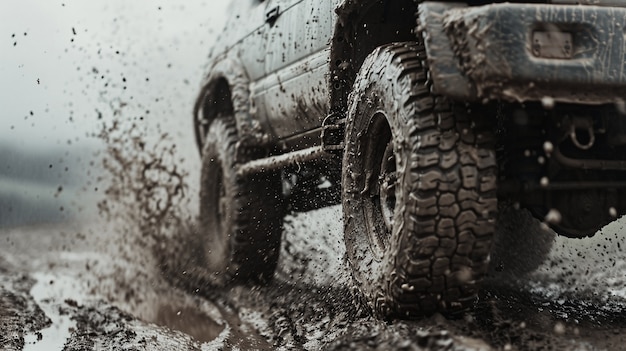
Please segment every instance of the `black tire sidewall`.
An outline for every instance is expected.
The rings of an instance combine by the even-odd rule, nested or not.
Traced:
[[[200,229],[202,233],[204,260],[208,272],[212,274],[223,275],[224,282],[230,280],[237,270],[232,253],[233,249],[232,245],[231,234],[235,232],[235,216],[231,215],[221,218],[221,224],[214,222],[216,218],[213,205],[215,200],[211,198],[211,188],[215,186],[216,179],[212,177],[216,174],[216,167],[220,168],[222,180],[225,189],[226,195],[230,201],[228,205],[230,214],[237,210],[234,201],[238,191],[237,189],[235,169],[236,164],[235,160],[236,132],[232,124],[222,119],[217,119],[211,125],[205,138],[206,141],[202,153],[201,181],[200,190]],[[224,258],[216,261],[210,258],[214,253]],[[221,226],[224,233],[214,233],[215,228]],[[216,251],[215,247],[221,247],[221,250]]]
[[[348,114],[349,118],[346,130],[346,144],[343,161],[344,167],[342,183],[342,193],[344,217],[344,232],[346,249],[356,283],[373,310],[384,315],[390,313],[388,303],[390,277],[395,268],[395,258],[398,254],[400,234],[396,229],[389,234],[389,245],[381,258],[372,249],[367,231],[370,230],[361,219],[365,217],[366,201],[360,194],[364,187],[365,167],[364,151],[362,150],[363,142],[377,142],[369,132],[374,115],[379,111],[383,113],[391,130],[391,137],[394,144],[394,153],[396,157],[397,169],[401,169],[402,163],[408,160],[410,151],[402,147],[402,140],[407,138],[414,120],[402,107],[401,101],[406,98],[405,92],[410,89],[410,79],[393,80],[400,74],[399,67],[391,62],[392,58],[388,56],[389,63],[386,67],[386,71],[379,75],[390,78],[381,80],[362,79],[356,82],[351,98],[352,103]],[[403,207],[407,200],[407,187],[399,182],[400,191],[396,191],[396,207],[394,211],[394,221],[403,220],[397,216],[403,216]],[[363,65],[362,72],[375,64],[371,59],[378,56],[382,48],[371,54]]]
[[[203,154],[201,177],[200,206],[200,228],[203,244],[207,273],[212,275],[217,283],[241,282],[264,283],[271,281],[277,263],[282,232],[282,225],[285,209],[281,194],[282,189],[280,176],[275,172],[262,172],[247,176],[237,175],[237,168],[241,161],[237,157],[237,149],[240,145],[234,120],[226,118],[217,118],[211,125],[207,134]],[[211,187],[215,187],[215,167],[221,167],[222,180],[225,192],[226,211],[222,218],[217,218],[214,198],[210,199]],[[257,148],[248,150],[247,155],[259,155],[262,149]],[[215,234],[218,219],[221,223],[222,233]]]

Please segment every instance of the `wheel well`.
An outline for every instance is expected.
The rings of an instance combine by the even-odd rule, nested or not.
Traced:
[[[332,40],[331,67],[332,72],[331,85],[331,105],[334,111],[342,112],[346,110],[348,97],[357,74],[365,59],[376,47],[393,42],[412,41],[416,39],[415,34],[417,5],[414,0],[374,0],[365,5],[342,9],[339,13],[339,19],[335,29],[335,34]]]
[[[201,153],[210,125],[217,116],[234,116],[234,111],[229,83],[225,78],[220,78],[215,81],[206,85],[201,94],[201,98],[197,100],[195,110],[195,135],[198,149]]]
[[[225,78],[221,78],[216,81],[211,92],[206,97],[203,103],[202,116],[209,124],[218,116],[233,116],[233,103],[232,103],[230,87],[227,80]]]

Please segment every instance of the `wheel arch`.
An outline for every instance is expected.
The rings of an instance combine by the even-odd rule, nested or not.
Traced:
[[[206,133],[211,122],[220,115],[231,116],[235,119],[237,130],[241,140],[247,143],[258,144],[266,142],[269,137],[263,131],[259,122],[251,112],[250,95],[250,80],[244,66],[237,60],[227,57],[216,60],[204,82],[194,105],[194,126],[196,141],[199,150],[202,150]]]
[[[416,21],[417,5],[417,0],[368,0],[364,1],[344,0],[336,7],[337,18],[331,44],[331,57],[330,94],[332,111],[341,113],[346,111],[350,92],[357,74],[365,59],[376,47],[393,42],[412,41],[416,39],[414,32],[417,25]]]

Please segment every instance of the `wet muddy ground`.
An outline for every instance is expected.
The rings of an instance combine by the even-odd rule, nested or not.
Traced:
[[[624,218],[593,239],[577,240],[556,239],[548,261],[533,275],[521,278],[504,272],[492,274],[472,311],[458,317],[436,315],[414,321],[382,321],[370,316],[353,293],[343,246],[341,216],[339,206],[287,217],[276,278],[267,286],[214,287],[193,259],[198,239],[184,201],[197,204],[197,181],[188,181],[186,172],[199,172],[200,165],[184,166],[180,154],[191,163],[199,161],[190,132],[193,128],[187,114],[204,74],[209,44],[206,7],[156,6],[148,13],[144,6],[108,3],[104,17],[60,13],[70,8],[56,4],[45,17],[76,21],[77,35],[72,24],[36,31],[27,27],[45,23],[38,18],[14,17],[25,30],[19,41],[11,40],[11,60],[17,68],[34,58],[45,65],[10,70],[26,80],[7,80],[19,91],[15,81],[63,94],[37,99],[4,114],[28,117],[8,127],[19,144],[17,156],[9,155],[3,144],[4,175],[20,181],[0,183],[4,197],[0,203],[0,224],[34,223],[34,208],[46,214],[39,214],[41,222],[69,222],[0,229],[0,350],[319,350],[626,350],[626,266]],[[67,145],[67,150],[30,161],[36,168],[20,170],[30,150],[23,151],[22,141],[40,139],[35,130],[46,136],[79,127],[80,123],[64,123],[50,129],[47,123],[68,115],[104,124],[100,133],[89,128],[89,134],[104,142],[101,152],[106,162],[93,161],[75,137],[63,136],[60,142]],[[53,179],[40,189],[34,180],[19,188],[26,175],[39,175]],[[40,43],[56,41],[64,44],[42,57]],[[100,210],[96,219],[82,214],[80,207]],[[58,72],[59,78],[31,76],[37,72]],[[109,188],[100,180],[108,172],[113,182]],[[178,135],[175,144],[165,140],[168,133]],[[82,189],[74,203],[71,187]],[[107,198],[96,207],[97,200],[105,191]],[[26,89],[19,96],[39,96]],[[159,45],[144,39],[160,37]],[[40,14],[26,7],[24,13]],[[16,174],[6,173],[12,166]]]
[[[99,223],[27,227],[2,230],[0,251],[0,348],[21,350],[176,349],[203,350],[235,349],[420,350],[622,350],[626,344],[626,256],[621,249],[624,245],[621,224],[616,222],[592,239],[578,240],[557,239],[548,262],[529,278],[513,279],[504,273],[492,276],[486,284],[474,309],[462,316],[448,317],[437,315],[415,321],[381,321],[371,317],[355,300],[345,265],[341,237],[340,208],[331,208],[287,217],[279,267],[273,282],[267,286],[243,286],[214,288],[184,255],[185,247],[170,241],[157,252],[133,239],[128,227]],[[193,237],[193,227],[180,232]]]

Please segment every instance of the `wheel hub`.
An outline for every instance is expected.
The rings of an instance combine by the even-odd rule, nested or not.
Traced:
[[[379,205],[385,225],[388,231],[391,231],[393,227],[393,219],[396,199],[395,194],[397,178],[396,172],[395,159],[393,147],[393,143],[390,141],[385,149],[381,163],[379,179]]]
[[[215,209],[215,210],[207,214],[207,215],[212,217],[211,223],[213,223],[212,235],[218,238],[217,242],[221,242],[224,238],[226,227],[225,221],[229,215],[229,199],[224,181],[223,169],[220,161],[216,159],[213,159],[209,179],[213,180],[209,190],[208,199],[211,207]]]
[[[377,257],[381,258],[389,247],[389,243],[393,226],[396,198],[396,186],[397,180],[394,150],[391,132],[386,115],[381,112],[376,112],[372,118],[370,127],[366,137],[368,141],[364,143],[365,149],[363,154],[365,167],[370,172],[367,172],[363,191],[364,199],[364,213],[368,228],[367,232],[371,249]]]
[[[222,173],[220,168],[219,173],[216,181],[217,181],[216,187],[218,188],[218,195],[219,193],[218,202],[218,213],[219,217],[217,222],[218,224],[218,230],[221,236],[224,232],[224,226],[223,222],[228,214],[228,203],[229,199],[226,193],[226,189],[224,185]]]

